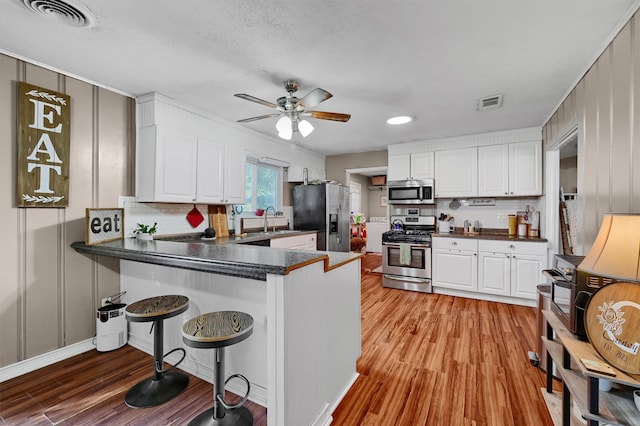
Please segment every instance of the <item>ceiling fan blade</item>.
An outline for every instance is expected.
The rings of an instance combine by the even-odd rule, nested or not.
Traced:
[[[304,115],[309,114],[314,118],[327,120],[343,122],[347,122],[351,118],[350,114],[337,113],[333,112],[313,111],[305,111]]]
[[[294,106],[294,108],[301,106],[305,108],[312,108],[322,102],[332,97],[333,95],[325,90],[320,88],[316,88],[310,92],[296,103]]]
[[[271,102],[243,93],[240,93],[233,95],[239,98],[258,103],[265,106],[273,108],[277,108],[277,105]]]
[[[237,120],[237,122],[242,123],[255,121],[268,118],[280,116],[280,114],[278,113],[275,113],[271,114],[253,117],[239,120]]]

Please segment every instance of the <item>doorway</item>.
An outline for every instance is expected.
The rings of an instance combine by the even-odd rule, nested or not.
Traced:
[[[550,255],[567,253],[576,254],[582,254],[581,239],[577,232],[582,221],[582,214],[579,207],[582,170],[580,166],[580,143],[581,139],[578,125],[574,125],[560,137],[551,142],[546,152],[546,169],[545,173],[546,187],[546,220],[547,238],[549,242]]]

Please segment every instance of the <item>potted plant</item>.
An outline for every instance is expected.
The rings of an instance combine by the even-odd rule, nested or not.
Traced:
[[[142,240],[153,240],[153,236],[157,231],[157,222],[151,226],[143,224],[138,223],[137,228],[132,231],[136,236],[137,239]]]

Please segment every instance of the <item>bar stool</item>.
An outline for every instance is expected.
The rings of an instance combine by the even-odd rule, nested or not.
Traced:
[[[188,385],[189,379],[187,375],[180,372],[170,371],[177,367],[185,358],[186,352],[182,347],[174,349],[163,355],[163,320],[180,314],[186,311],[189,305],[189,300],[186,296],[178,295],[164,295],[141,300],[127,306],[125,314],[127,320],[133,322],[153,322],[152,327],[154,334],[154,376],[146,379],[136,384],[126,394],[125,401],[128,406],[134,408],[143,408],[157,406],[170,400],[182,392]],[[173,366],[165,370],[163,358],[176,351],[182,351],[182,358]]]
[[[200,315],[187,321],[183,327],[183,341],[186,345],[196,348],[215,348],[215,360],[213,372],[214,400],[214,408],[203,411],[189,423],[190,426],[201,425],[253,425],[253,417],[249,410],[244,406],[250,393],[250,383],[243,375],[235,374],[224,380],[225,372],[225,347],[238,343],[248,338],[253,333],[253,317],[247,313],[232,311],[220,311]],[[225,384],[233,378],[239,378],[245,381],[247,388],[247,392],[239,403],[230,406],[225,400]]]

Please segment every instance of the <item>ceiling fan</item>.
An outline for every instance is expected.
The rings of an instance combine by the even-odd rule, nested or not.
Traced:
[[[290,140],[295,133],[300,133],[304,138],[314,130],[312,125],[303,118],[308,117],[332,121],[347,122],[352,115],[348,114],[309,110],[334,95],[321,88],[316,88],[300,99],[293,95],[298,89],[298,83],[294,80],[285,80],[283,84],[288,94],[277,99],[276,104],[250,95],[242,93],[235,94],[234,96],[266,106],[278,110],[278,112],[239,120],[237,121],[241,123],[250,122],[268,118],[281,116],[276,125],[280,137],[284,139]]]

